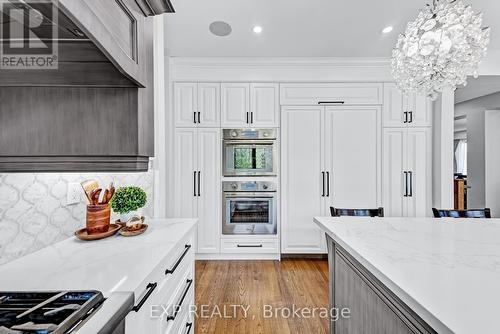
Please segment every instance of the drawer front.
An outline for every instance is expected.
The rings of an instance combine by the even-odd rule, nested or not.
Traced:
[[[243,239],[225,239],[221,241],[221,249],[222,253],[241,253],[245,254],[252,253],[262,254],[263,253],[279,253],[279,245],[278,240],[267,240],[263,241]]]
[[[194,322],[191,315],[190,309],[190,305],[194,305],[194,288],[188,294],[180,312],[174,321],[167,321],[163,318],[161,326],[159,333],[163,334],[194,334]]]
[[[351,105],[377,105],[383,103],[383,85],[376,83],[313,83],[309,84],[280,84],[280,101],[281,105],[340,105],[344,104]]]

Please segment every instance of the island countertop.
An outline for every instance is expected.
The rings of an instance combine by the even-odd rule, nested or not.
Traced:
[[[349,253],[425,321],[439,333],[499,333],[498,304],[500,300],[500,219],[453,219],[407,218],[329,217],[315,217],[314,221],[339,245]]]
[[[118,234],[109,238],[92,241],[82,241],[72,237],[21,258],[0,266],[0,290],[4,291],[77,290],[97,290],[102,292],[105,298],[114,292],[134,292],[152,270],[181,242],[183,237],[195,228],[198,219],[152,219],[146,221],[149,227],[145,233],[134,237],[123,237]]]

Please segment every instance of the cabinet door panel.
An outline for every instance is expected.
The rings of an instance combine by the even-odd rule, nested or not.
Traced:
[[[402,217],[406,215],[406,197],[404,197],[405,185],[405,177],[404,173],[405,163],[407,130],[404,128],[384,129],[383,140],[383,160],[382,169],[383,173],[382,178],[382,186],[384,214],[389,217]]]
[[[408,99],[408,104],[407,109],[411,112],[410,123],[407,124],[411,127],[431,126],[432,122],[432,101],[424,95],[420,94],[412,94]]]
[[[174,83],[174,107],[175,127],[192,127],[196,126],[195,119],[195,114],[198,110],[197,99],[197,83]]]
[[[336,107],[326,108],[325,115],[325,169],[328,173],[327,178],[329,182],[327,189],[327,203],[331,206],[343,208],[374,208],[378,206],[378,184],[380,167],[379,167],[380,145],[380,121],[381,107]]]
[[[199,151],[198,156],[200,176],[200,194],[198,204],[198,215],[199,219],[198,230],[198,253],[218,253],[220,248],[221,212],[221,173],[220,169],[221,159],[221,148],[220,129],[199,129],[198,138],[198,145]]]
[[[407,163],[406,170],[411,171],[411,189],[409,189],[410,195],[408,198],[408,203],[407,216],[412,217],[421,217],[430,216],[431,181],[432,179],[431,165],[429,159],[431,155],[432,145],[432,136],[430,128],[409,128],[407,136]]]
[[[282,110],[282,148],[281,152],[282,170],[282,253],[325,253],[324,240],[324,235],[318,227],[312,222],[312,217],[322,215],[323,210],[322,183],[321,173],[322,169],[322,139],[323,107],[287,107]]]
[[[198,105],[200,113],[200,120],[199,127],[220,127],[220,84],[216,83],[199,83],[198,86]]]
[[[180,128],[175,129],[174,148],[174,200],[175,216],[181,218],[188,218],[197,217],[197,198],[195,195],[195,171],[197,171],[197,154],[198,150],[197,135],[197,129],[193,128]]]
[[[247,117],[249,117],[249,84],[241,83],[223,83],[221,86],[221,119],[222,127],[248,127]]]
[[[250,85],[250,102],[251,122],[252,126],[267,127],[279,127],[279,85],[272,83],[255,83]]]
[[[404,119],[404,111],[405,103],[402,93],[396,85],[396,84],[391,83],[384,84],[384,95],[383,118],[383,127],[398,127],[405,126]]]

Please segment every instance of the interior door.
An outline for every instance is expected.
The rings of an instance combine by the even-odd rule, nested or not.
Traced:
[[[380,179],[379,159],[380,155],[380,126],[381,108],[376,106],[352,107],[341,106],[325,108],[325,166],[327,187],[326,192],[327,207],[332,206],[339,208],[376,208],[378,204],[378,183]]]
[[[220,83],[198,83],[198,106],[200,114],[200,120],[199,127],[220,127]]]
[[[322,169],[322,154],[323,148],[322,135],[324,108],[320,107],[283,107],[282,112],[282,125],[281,129],[282,147],[281,151],[282,191],[282,253],[325,253],[324,234],[312,220],[313,216],[322,216],[324,211],[322,194],[323,186],[321,173]]]
[[[430,216],[431,205],[430,201],[431,195],[431,182],[432,178],[431,166],[428,158],[432,149],[432,134],[430,128],[408,128],[406,148],[407,156],[407,164],[406,169],[409,173],[408,178],[408,200],[407,217],[421,217]]]
[[[279,127],[279,85],[274,83],[252,83],[250,86],[250,110],[251,114],[250,121],[251,125],[257,127]]]
[[[197,212],[197,194],[196,190],[197,176],[196,171],[198,170],[197,165],[198,144],[197,137],[197,128],[176,128],[174,138],[174,192],[175,196],[174,199],[175,217],[186,218],[198,217]]]
[[[175,127],[193,127],[197,126],[197,119],[195,114],[198,110],[197,83],[174,83],[174,107]]]
[[[406,166],[406,162],[405,158],[406,154],[407,128],[385,128],[383,131],[383,150],[382,154],[383,158],[382,175],[382,191],[383,197],[382,204],[384,208],[384,215],[390,217],[402,217],[406,215],[406,209],[405,184],[406,176],[404,173]]]
[[[247,83],[223,83],[221,86],[221,118],[222,127],[234,128],[243,127],[248,127],[250,119],[249,100],[250,96],[249,91],[250,85]]]
[[[220,168],[221,160],[221,146],[220,129],[207,129],[198,129],[197,148],[198,146],[198,163],[200,175],[196,175],[199,179],[199,189],[197,189],[198,199],[198,215],[199,219],[198,228],[198,253],[218,253],[220,249],[221,217],[221,184],[220,180],[221,172]]]

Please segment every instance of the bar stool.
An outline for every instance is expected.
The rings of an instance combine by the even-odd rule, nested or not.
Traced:
[[[384,208],[380,207],[376,209],[350,209],[338,208],[330,207],[331,216],[333,217],[348,216],[357,216],[378,217],[384,217]]]
[[[446,217],[457,218],[491,218],[491,212],[490,208],[481,209],[459,210],[449,210],[432,208],[433,214],[435,218],[442,218]]]

